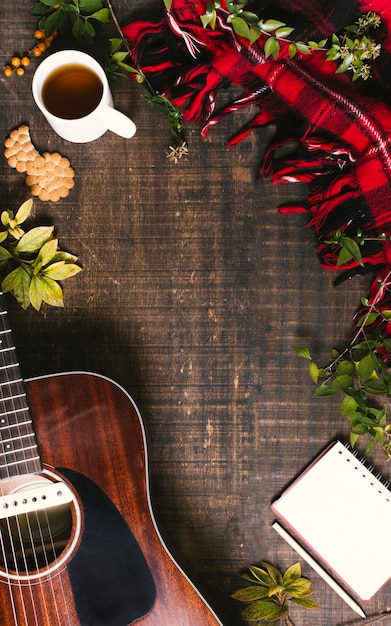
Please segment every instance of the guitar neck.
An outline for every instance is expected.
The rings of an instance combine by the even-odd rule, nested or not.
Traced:
[[[0,475],[1,479],[38,472],[42,470],[42,466],[25,390],[16,353],[5,305],[5,297],[1,292],[0,297]]]

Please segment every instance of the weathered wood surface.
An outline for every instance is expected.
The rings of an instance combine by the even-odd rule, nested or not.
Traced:
[[[1,135],[3,141],[11,129],[23,123],[29,124],[33,141],[40,150],[58,151],[70,158],[76,172],[76,186],[65,200],[53,203],[34,202],[34,218],[56,226],[61,246],[79,256],[84,272],[64,283],[65,308],[23,311],[9,298],[9,309],[24,377],[70,370],[85,370],[101,373],[119,382],[133,397],[141,410],[148,436],[152,498],[157,522],[170,550],[215,609],[225,626],[241,624],[237,605],[228,596],[241,582],[239,572],[250,564],[265,559],[287,568],[297,557],[271,529],[270,503],[286,483],[331,439],[346,432],[335,401],[313,399],[305,362],[294,355],[292,344],[308,344],[323,365],[331,348],[351,335],[351,319],[361,296],[367,293],[367,280],[361,279],[333,288],[333,277],[319,268],[311,233],[305,229],[305,216],[280,216],[275,208],[282,202],[305,195],[305,189],[294,186],[275,187],[257,177],[257,167],[272,130],[256,132],[239,145],[229,150],[225,143],[250,112],[233,115],[214,127],[205,141],[200,138],[197,126],[187,126],[189,156],[176,166],[165,159],[170,139],[165,118],[147,106],[137,85],[125,79],[112,87],[116,106],[133,118],[139,130],[134,138],[127,141],[109,133],[89,145],[68,144],[54,134],[34,104],[30,92],[34,63],[24,78],[0,79]],[[29,15],[30,3],[18,0],[3,4],[1,12],[1,52],[4,63],[15,52],[29,47],[36,21]],[[304,573],[313,579],[315,595],[322,607],[318,612],[292,613],[303,626],[334,626],[353,621],[356,615],[304,564]],[[23,175],[8,167],[4,158],[0,170],[1,207],[15,209],[29,196]],[[146,7],[144,0],[115,2],[121,24],[127,23],[136,9]],[[367,607],[368,614],[387,607],[387,587]],[[385,470],[381,456],[372,455],[377,466]]]

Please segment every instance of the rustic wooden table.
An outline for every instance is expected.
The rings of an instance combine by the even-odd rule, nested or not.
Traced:
[[[0,78],[1,140],[20,124],[28,124],[33,142],[39,150],[60,151],[74,166],[76,185],[67,198],[55,203],[34,201],[34,220],[55,225],[61,247],[77,254],[84,272],[64,283],[65,307],[22,310],[11,297],[7,302],[24,377],[71,370],[94,371],[116,380],[131,394],[143,415],[148,441],[152,502],[158,526],[172,554],[208,600],[225,626],[242,624],[238,605],[229,596],[241,584],[240,571],[263,559],[285,568],[296,560],[296,555],[271,528],[270,502],[294,475],[331,439],[348,433],[340,418],[337,401],[313,399],[305,362],[293,354],[293,344],[307,344],[320,362],[327,363],[330,348],[351,337],[352,316],[368,284],[363,278],[333,288],[333,276],[319,268],[311,233],[305,227],[305,216],[281,216],[275,208],[284,201],[305,196],[305,188],[292,185],[274,187],[270,182],[257,179],[257,167],[273,129],[255,132],[233,149],[225,144],[250,113],[233,114],[214,127],[204,141],[197,126],[186,125],[189,154],[176,165],[166,159],[170,137],[165,117],[146,105],[139,86],[126,79],[113,84],[115,106],[135,119],[137,134],[128,141],[109,132],[91,144],[71,144],[56,136],[34,104],[31,94],[31,79],[38,60],[34,60],[24,77]],[[291,611],[298,626],[332,626],[355,623],[357,615],[304,563],[303,573],[313,579],[314,596],[322,606],[317,612]],[[18,0],[1,5],[1,53],[4,64],[16,52],[30,47],[36,19],[29,14],[33,3]],[[0,170],[1,207],[15,210],[29,195],[24,176],[10,168],[4,158]],[[116,0],[115,6],[121,25],[129,22],[136,9],[145,9],[145,0]],[[386,587],[368,604],[367,614],[390,608]],[[374,453],[371,458],[381,470],[386,470],[381,455]],[[151,7],[160,7],[159,0],[149,1]]]

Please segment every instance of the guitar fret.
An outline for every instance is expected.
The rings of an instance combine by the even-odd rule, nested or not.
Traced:
[[[24,389],[23,380],[20,374],[15,347],[12,340],[12,332],[9,326],[4,295],[0,292],[0,408],[0,479],[18,475],[41,471],[42,467],[28,406],[27,397]]]
[[[19,399],[23,397],[27,397],[25,393],[20,393],[13,396],[9,396],[2,398],[0,396],[0,402],[13,401],[11,400]]]
[[[14,408],[12,412],[12,414],[23,412],[23,411],[28,412],[28,410],[26,406],[24,407]],[[0,415],[0,423],[4,423],[3,416],[9,416],[10,414],[9,410],[8,412],[1,412]],[[31,423],[31,420],[30,421]]]
[[[27,446],[10,450],[5,450],[7,451],[0,452],[0,457],[2,456],[6,456],[10,454],[23,453],[27,452],[33,449],[36,450],[36,446],[35,444],[33,445]],[[29,459],[31,458],[30,456]]]
[[[7,429],[12,428],[20,427],[33,424],[32,423],[32,420],[27,420],[24,422],[18,422],[13,424],[13,423],[8,424],[4,426],[0,426],[0,432]]]
[[[25,433],[27,434],[19,435],[18,438],[19,440],[29,438],[27,437],[33,438],[33,435],[30,433]],[[14,438],[10,438],[8,439],[2,439],[0,442],[0,444],[7,444],[10,442],[14,442],[15,440]],[[6,445],[5,447],[7,447]]]
[[[3,382],[0,383],[0,387],[7,386],[5,385],[10,385],[23,382],[23,379],[19,377],[15,379]]]
[[[0,464],[0,470],[5,468],[9,468],[9,466],[15,466],[19,465],[26,464],[26,465],[33,462],[40,461],[40,458],[37,454],[36,456],[25,459],[12,462],[8,462],[5,464]],[[14,473],[11,475],[15,475]],[[38,470],[33,470],[36,471]]]

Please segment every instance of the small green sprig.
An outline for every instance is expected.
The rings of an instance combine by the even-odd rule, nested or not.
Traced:
[[[319,608],[318,604],[314,599],[309,597],[312,593],[310,580],[301,576],[301,564],[296,563],[290,567],[283,573],[275,566],[267,562],[261,561],[262,567],[250,566],[249,571],[241,576],[252,585],[237,590],[231,596],[236,600],[248,604],[246,608],[241,614],[244,620],[250,622],[271,622],[283,618],[287,626],[294,626],[293,622],[289,615],[289,603],[293,603],[302,607],[310,609]]]
[[[44,31],[46,36],[50,36],[53,32],[57,30],[61,33],[70,28],[73,36],[77,40],[85,40],[91,44],[96,34],[94,22],[107,23],[110,18],[110,14],[109,10],[104,4],[102,0],[40,0],[34,5],[32,14],[38,18],[38,27]]]
[[[390,240],[390,237],[383,233],[377,236],[366,236],[361,229],[358,229],[355,234],[349,236],[339,230],[332,232],[329,238],[323,241],[334,251],[338,250],[338,257],[336,263],[337,267],[341,266],[349,261],[354,260],[362,267],[364,266],[361,249],[364,246],[365,242],[374,241],[383,241]]]
[[[358,314],[356,323],[357,331],[351,342],[342,350],[332,349],[332,362],[325,367],[319,367],[313,359],[308,348],[300,345],[292,346],[297,355],[310,361],[308,368],[309,375],[316,387],[313,396],[317,398],[323,398],[338,394],[342,395],[340,415],[347,418],[350,425],[350,443],[354,447],[360,436],[367,438],[366,453],[370,452],[376,444],[381,446],[387,459],[391,459],[391,425],[387,420],[387,407],[379,405],[381,397],[385,401],[391,397],[391,371],[382,356],[391,354],[391,339],[387,333],[391,318],[391,311],[386,304],[378,305],[384,299],[375,297],[370,301],[366,298],[362,298],[362,310]],[[383,278],[378,278],[378,294],[384,294],[390,286],[391,271]]]
[[[366,81],[371,75],[371,65],[365,61],[370,61],[378,57],[381,51],[381,44],[375,42],[370,33],[374,29],[379,27],[381,23],[380,16],[373,12],[369,12],[362,16],[353,24],[345,27],[344,33],[340,36],[333,34],[331,40],[331,45],[326,54],[327,60],[339,62],[337,73],[349,71],[353,73],[352,80],[354,81],[360,78]]]
[[[376,13],[370,12],[360,17],[354,24],[346,26],[342,34],[332,34],[331,39],[326,38],[319,41],[294,41],[290,39],[294,29],[283,22],[274,19],[262,20],[255,12],[247,10],[248,1],[244,0],[227,0],[227,10],[222,9],[221,0],[214,0],[207,4],[205,14],[201,15],[201,22],[204,27],[215,29],[218,12],[226,16],[226,23],[231,25],[235,34],[247,40],[252,44],[265,37],[264,52],[266,58],[271,57],[277,60],[281,51],[281,42],[289,43],[288,48],[289,57],[293,58],[297,53],[310,54],[315,51],[325,51],[327,61],[337,61],[336,73],[351,72],[353,82],[359,78],[366,80],[371,76],[371,67],[368,62],[378,57],[381,51],[381,44],[375,42],[371,35],[372,31],[380,25],[381,19]]]
[[[21,226],[30,215],[32,208],[32,198],[23,203],[15,214],[9,210],[4,210],[1,214],[0,237],[0,277],[3,292],[10,292],[25,310],[30,304],[38,311],[43,302],[53,306],[63,306],[63,294],[62,289],[58,282],[80,273],[81,269],[76,263],[77,257],[58,249],[58,240],[53,236],[54,226],[41,226],[25,231]]]

